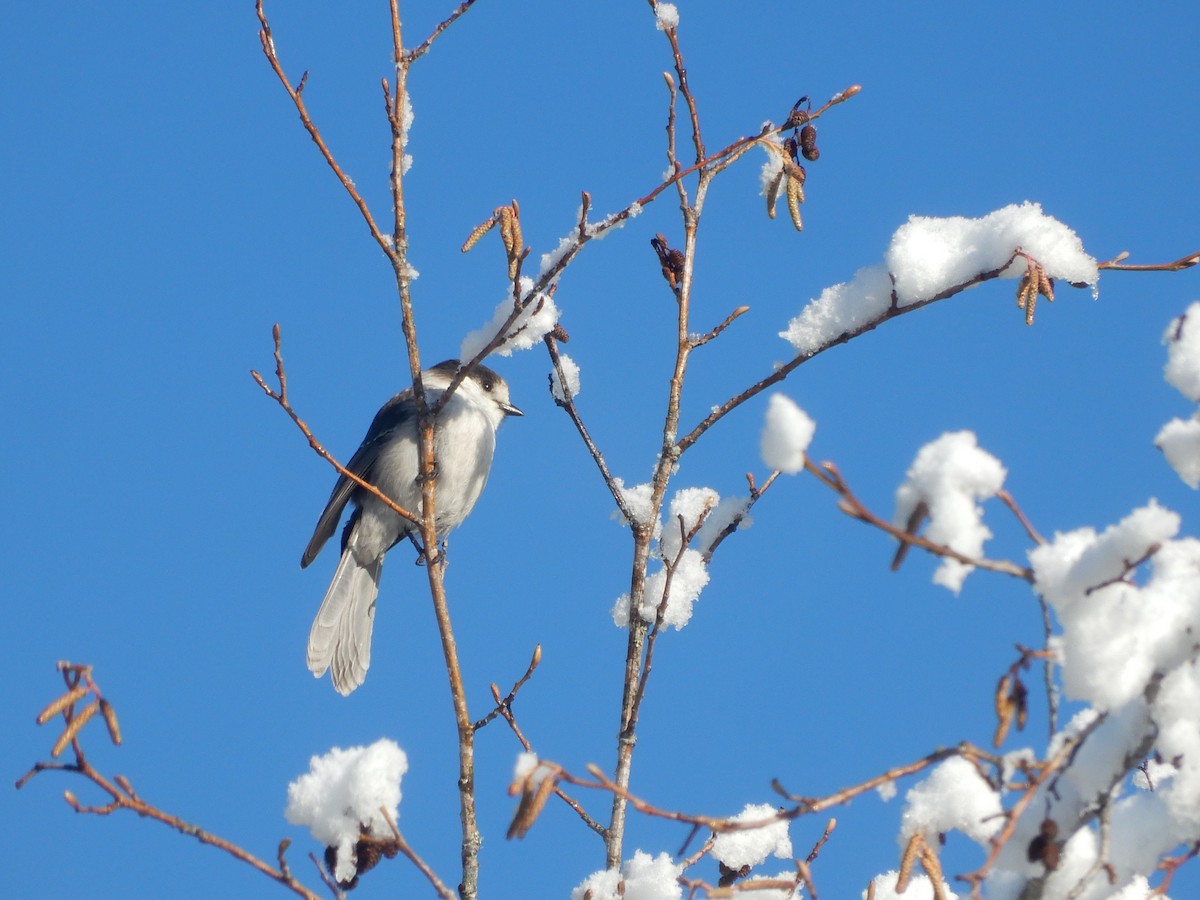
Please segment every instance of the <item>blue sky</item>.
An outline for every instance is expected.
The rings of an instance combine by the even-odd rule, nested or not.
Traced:
[[[296,565],[334,477],[247,373],[271,370],[270,325],[281,322],[293,402],[327,446],[344,459],[407,372],[390,269],[310,142],[260,52],[252,2],[193,5],[13,7],[0,37],[5,239],[0,246],[7,612],[1,767],[15,781],[54,741],[32,718],[57,691],[56,659],[90,662],[123,722],[125,747],[88,735],[93,762],[170,811],[271,858],[280,837],[294,838],[293,867],[304,874],[309,837],[282,820],[286,784],[327,748],[394,737],[409,754],[400,827],[451,884],[457,855],[453,722],[423,575],[394,555],[384,577],[368,683],[347,700],[305,671],[304,641],[334,562]],[[865,90],[820,121],[821,159],[809,166],[804,234],[764,216],[755,152],[715,182],[701,229],[693,328],[705,331],[742,303],[752,311],[695,357],[684,403],[684,427],[789,356],[777,334],[810,297],[877,260],[909,214],[975,216],[1027,198],[1076,229],[1093,256],[1163,262],[1200,249],[1195,163],[1200,76],[1191,3],[1165,2],[1107,11],[1090,4],[925,4],[680,2],[682,43],[710,149],[781,118],[803,93],[819,102],[854,82]],[[809,477],[781,480],[754,510],[754,526],[723,545],[691,626],[660,641],[634,769],[634,790],[660,806],[719,815],[772,799],[771,777],[808,796],[831,792],[958,740],[989,741],[992,688],[1020,644],[1040,641],[1040,611],[1023,584],[976,572],[958,599],[930,583],[934,562],[915,554],[893,575],[891,542],[837,512],[834,497]],[[1007,486],[1042,532],[1111,524],[1155,496],[1197,531],[1196,500],[1151,445],[1160,426],[1193,408],[1161,379],[1163,328],[1200,294],[1200,274],[1104,274],[1098,299],[1064,286],[1027,329],[1007,283],[988,285],[893,322],[800,368],[783,389],[818,422],[812,456],[835,461],[862,499],[883,516],[917,448],[948,430],[970,429],[1009,469]],[[414,167],[407,183],[418,324],[425,361],[454,357],[463,334],[487,321],[505,290],[502,254],[492,236],[465,257],[457,249],[475,224],[514,197],[536,257],[572,227],[583,189],[601,216],[648,192],[661,178],[668,46],[645,3],[479,2],[412,71]],[[566,417],[549,400],[543,352],[495,361],[527,416],[504,424],[491,481],[474,515],[453,537],[448,581],[473,712],[487,712],[489,682],[512,683],[540,641],[545,658],[516,711],[539,752],[573,770],[612,763],[625,641],[608,612],[628,583],[629,536]],[[648,241],[658,231],[679,242],[678,207],[669,191],[628,227],[585,249],[556,294],[584,382],[579,404],[613,471],[632,484],[650,477],[670,366],[674,308]],[[277,888],[213,851],[127,814],[102,821],[74,815],[59,796],[85,785],[47,773],[5,800],[1,832],[17,897],[266,896]],[[268,4],[280,57],[293,79],[310,70],[305,97],[326,138],[379,217],[386,220],[388,144],[378,80],[389,73],[387,4]],[[478,738],[484,896],[561,896],[603,863],[602,846],[565,808],[552,808],[523,843],[504,842],[515,741],[497,722]],[[844,812],[813,873],[824,897],[856,896],[872,875],[896,866],[900,802],[866,797]],[[688,455],[676,483],[743,494],[746,471],[764,477],[757,449],[764,397],[731,414]],[[423,895],[411,867],[394,862],[366,878],[360,896]],[[626,848],[676,852],[686,830],[633,817]],[[996,505],[990,554],[1024,562],[1024,534]],[[421,40],[450,6],[403,4],[409,40]],[[821,836],[824,818],[792,825],[798,856]],[[1044,746],[1039,716],[1006,746]],[[977,852],[950,846],[948,871],[973,869]],[[599,816],[607,798],[580,797]]]

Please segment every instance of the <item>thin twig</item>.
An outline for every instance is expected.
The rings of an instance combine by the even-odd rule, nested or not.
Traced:
[[[256,0],[256,12],[261,26],[259,34],[263,51],[272,69],[295,106],[305,129],[313,140],[322,156],[359,210],[374,239],[387,256],[394,256],[395,248],[378,227],[366,202],[357,189],[352,179],[343,171],[308,112],[302,96],[302,86],[295,89],[286,75],[278,58],[272,32],[265,13],[262,0]]]
[[[993,269],[982,272],[959,284],[950,287],[933,296],[901,307],[894,290],[892,303],[881,313],[874,318],[825,341],[815,348],[800,353],[787,363],[718,406],[689,432],[676,443],[681,454],[691,447],[701,435],[727,414],[767,388],[786,379],[796,368],[835,346],[843,344],[878,327],[886,321],[910,313],[961,292],[969,288],[1000,276],[1016,258],[1019,251],[1014,251],[1007,261]]]
[[[905,544],[921,548],[934,555],[955,560],[974,567],[1009,575],[1033,583],[1034,577],[1032,569],[1006,560],[995,560],[968,556],[948,546],[936,543],[898,527],[871,512],[853,493],[833,463],[825,462],[818,465],[806,458],[805,469],[840,496],[839,508],[848,515],[881,530]]]
[[[635,518],[605,461],[584,422],[576,404],[574,395],[570,392],[557,347],[557,342],[552,335],[546,335],[543,339],[562,388],[563,400],[555,402],[568,414],[598,469],[605,484],[625,521],[634,522]]]
[[[822,848],[829,838],[836,827],[837,823],[836,818],[831,818],[828,823],[822,836],[816,843],[806,858],[806,863],[811,864],[816,860]]]
[[[750,498],[746,503],[744,509],[735,515],[722,531],[717,534],[708,547],[702,551],[702,560],[706,566],[710,562],[718,547],[741,526],[756,503],[776,481],[780,474],[780,470],[774,470],[760,488],[756,487],[754,478],[751,473],[747,473],[746,478],[749,484]]]
[[[1099,269],[1130,271],[1162,271],[1173,272],[1192,267],[1200,263],[1200,251],[1168,263],[1150,264],[1124,264],[1123,260],[1129,255],[1124,252],[1112,260],[1098,264]]]
[[[679,80],[679,92],[683,95],[688,108],[691,122],[693,142],[695,149],[697,163],[701,162],[706,155],[701,134],[697,104],[688,82],[687,74],[679,44],[677,27],[671,27],[664,30],[671,46],[675,69]],[[656,0],[649,0],[653,10],[657,5]]]
[[[428,51],[435,39],[467,11],[474,4],[475,0],[465,0],[460,5],[449,17],[438,24],[428,38],[415,48],[405,54],[405,61],[410,64]]]
[[[1078,733],[1065,739],[1061,747],[1030,780],[1022,795],[1011,808],[1004,812],[1005,823],[1000,832],[990,839],[991,850],[983,865],[973,872],[957,877],[971,885],[973,897],[979,897],[979,888],[1014,832],[1021,817],[1041,786],[1068,766],[1079,748],[1087,738],[1106,719],[1101,714]]]
[[[500,700],[498,688],[493,683],[491,687],[493,696],[497,703],[496,711],[499,716],[504,718],[524,750],[529,753],[533,753],[532,745],[525,736],[517,722],[510,703]],[[587,827],[603,838],[606,833],[605,827],[590,816],[579,802],[562,790],[556,783],[553,792],[575,812]]]
[[[379,811],[391,829],[394,843],[397,849],[407,857],[413,864],[426,878],[442,900],[455,900],[456,894],[446,886],[427,863],[416,853],[403,836],[386,807],[380,806]]]
[[[165,825],[204,844],[214,847],[248,865],[307,900],[319,900],[319,896],[297,881],[282,862],[285,846],[281,845],[276,852],[282,864],[276,868],[238,845],[167,812],[142,799],[130,789],[128,779],[123,776],[111,781],[93,767],[86,757],[77,735],[71,742],[75,760],[70,763],[37,762],[16,784],[19,789],[43,771],[58,771],[76,774],[93,783],[111,799],[107,804],[86,806],[79,803],[71,791],[65,791],[65,800],[79,814],[108,815],[122,808]],[[59,667],[70,689],[83,679],[94,688],[89,667],[60,663]],[[73,703],[61,711],[68,722],[76,719]]]
[[[1001,488],[995,495],[1005,504],[1018,520],[1030,538],[1039,546],[1043,545],[1047,542],[1035,528],[1018,505],[1008,490]]]
[[[495,708],[484,717],[473,724],[473,729],[477,731],[502,714],[504,709],[510,709],[520,689],[530,680],[534,671],[540,663],[542,650],[539,643],[534,650],[529,664],[525,672],[514,684],[507,696],[502,700],[498,700]],[[498,694],[498,689],[493,683],[492,688],[494,694]]]
[[[274,356],[276,363],[276,375],[280,386],[278,391],[271,388],[256,370],[251,370],[250,374],[261,389],[283,409],[296,425],[307,440],[311,448],[341,474],[377,498],[390,509],[413,523],[420,524],[420,519],[412,513],[397,504],[379,489],[348,469],[332,456],[315,437],[310,429],[293,408],[287,395],[286,375],[281,353],[281,330],[278,323],[273,326]]]

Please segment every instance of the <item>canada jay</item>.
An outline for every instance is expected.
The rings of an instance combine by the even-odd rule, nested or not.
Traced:
[[[334,688],[344,696],[363,683],[370,661],[370,643],[380,575],[385,552],[418,528],[343,475],[338,479],[300,562],[303,568],[312,562],[332,535],[348,501],[355,506],[342,534],[342,555],[310,632],[307,653],[308,668],[318,678],[331,668]],[[497,428],[506,416],[524,414],[509,401],[509,386],[496,372],[480,365],[461,383],[438,415],[435,428],[437,534],[440,541],[471,512],[486,482],[492,462]],[[423,503],[419,472],[416,402],[411,388],[398,393],[380,409],[346,468],[418,517]],[[421,373],[428,404],[434,405],[460,369],[458,360],[447,360]]]

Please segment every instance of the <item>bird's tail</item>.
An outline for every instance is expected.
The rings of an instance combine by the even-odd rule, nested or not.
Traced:
[[[345,697],[363,683],[369,665],[374,613],[382,562],[382,557],[365,566],[355,557],[353,547],[347,546],[344,551],[311,629],[307,649],[307,664],[314,676],[320,678],[330,668],[335,689]]]

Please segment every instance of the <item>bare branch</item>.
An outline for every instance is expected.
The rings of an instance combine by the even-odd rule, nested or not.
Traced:
[[[1122,253],[1112,260],[1098,264],[1099,269],[1105,269],[1127,271],[1162,271],[1171,272],[1178,271],[1192,267],[1200,263],[1200,251],[1168,263],[1150,264],[1124,264],[1123,260],[1128,257],[1128,253]]]
[[[271,29],[265,13],[262,0],[256,0],[256,12],[261,26],[259,34],[263,51],[272,69],[295,106],[303,126],[310,136],[328,165],[359,210],[373,238],[387,256],[394,257],[395,249],[391,242],[379,229],[366,202],[357,189],[352,179],[343,171],[308,112],[301,93],[308,77],[307,71],[298,86],[294,88],[284,71],[278,57]]]
[[[465,0],[460,5],[449,17],[438,24],[428,38],[415,48],[405,54],[405,62],[410,64],[427,52],[434,41],[459,18],[466,13],[476,0]]]
[[[456,894],[443,883],[432,869],[413,849],[408,843],[398,828],[390,813],[385,806],[380,806],[379,811],[388,823],[393,835],[393,843],[413,864],[426,878],[442,900],[455,900]]]
[[[78,814],[107,815],[122,809],[130,810],[142,817],[157,821],[204,844],[214,847],[243,862],[307,900],[319,900],[319,896],[297,882],[283,862],[283,855],[286,845],[280,845],[278,852],[280,867],[276,868],[239,846],[188,822],[145,801],[134,793],[127,778],[120,776],[111,781],[98,772],[88,760],[78,740],[79,729],[86,723],[86,718],[76,712],[75,706],[83,698],[82,694],[59,710],[68,724],[68,732],[78,722],[69,741],[73,749],[74,761],[70,763],[37,763],[15,785],[19,789],[42,771],[61,771],[79,775],[96,786],[111,799],[105,805],[82,806],[71,791],[63,792],[67,802]],[[91,679],[91,667],[63,662],[58,665],[72,695],[80,684],[86,684],[88,691],[99,697],[99,690]],[[99,702],[94,700],[88,709],[98,708]]]
[[[307,440],[311,448],[341,474],[374,496],[399,515],[416,524],[420,524],[422,519],[397,504],[376,487],[348,469],[333,457],[315,437],[307,425],[299,416],[291,405],[287,395],[286,375],[281,354],[281,330],[278,322],[273,328],[274,352],[276,363],[276,374],[279,385],[278,391],[272,389],[257,371],[251,370],[251,376],[268,397],[276,401],[292,420]]]

